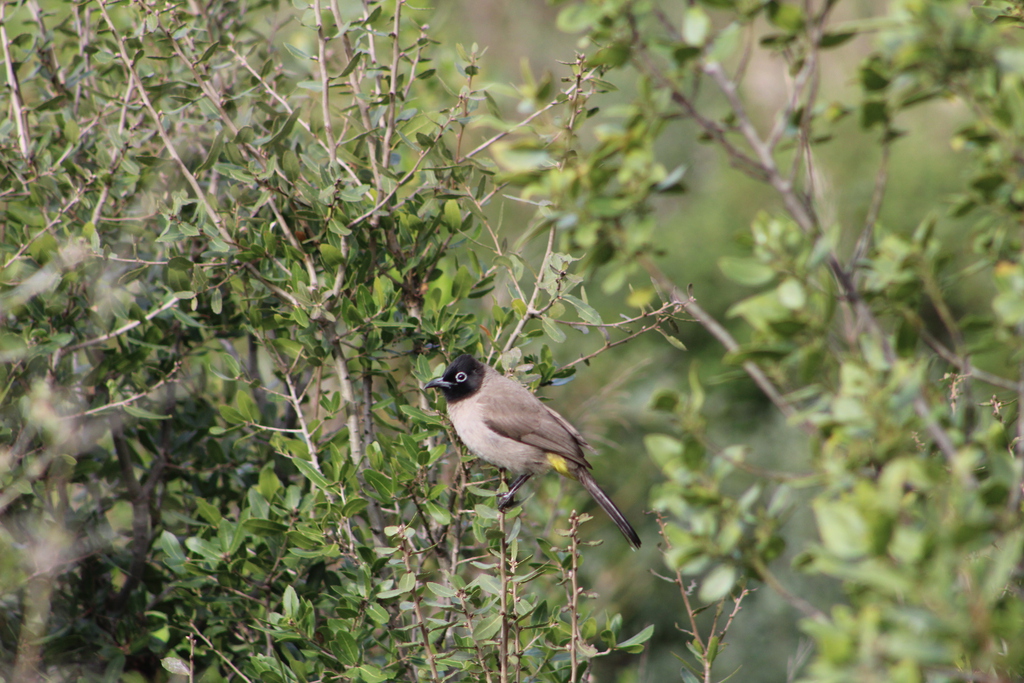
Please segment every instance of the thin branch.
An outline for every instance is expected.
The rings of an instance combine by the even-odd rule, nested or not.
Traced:
[[[872,197],[861,234],[858,239],[849,262],[850,268],[855,274],[855,283],[859,281],[858,264],[867,254],[874,240],[874,231],[877,224],[887,187],[891,143],[883,142],[881,149],[881,157],[875,179]]]
[[[312,466],[320,473],[320,466],[317,449],[314,443],[307,424],[300,399],[296,392],[295,386],[291,374],[291,369],[282,372],[288,391],[287,397],[292,406],[300,425],[300,432],[304,442],[308,450]],[[297,363],[301,356],[296,356]]]
[[[502,354],[507,353],[512,347],[525,326],[529,321],[539,316],[541,312],[536,309],[535,305],[541,290],[541,282],[550,257],[553,250],[555,231],[555,226],[551,225],[549,232],[545,253],[541,261],[541,265],[535,281],[534,288],[529,302],[527,302],[526,310],[513,330],[502,350]]]
[[[420,592],[419,580],[417,579],[411,591],[411,598],[417,625],[422,641],[422,651],[426,657],[431,673],[431,681],[440,681],[439,677],[434,648],[429,636],[429,630],[426,616],[424,612]],[[400,544],[406,572],[414,576],[420,573],[413,568],[411,558],[415,551],[407,537],[409,531],[406,527],[400,531],[401,536]]]
[[[153,486],[141,486],[135,474],[130,449],[120,428],[114,428],[112,436],[114,448],[121,470],[121,481],[128,493],[128,497],[132,505],[132,560],[123,585],[113,600],[114,613],[120,613],[125,608],[128,598],[141,581],[149,550],[151,521],[150,516],[150,498]],[[150,472],[150,479],[158,478],[162,472],[165,458],[157,457]]]
[[[813,234],[817,221],[811,209],[802,197],[797,197],[791,182],[781,175],[776,164],[770,147],[762,141],[752,122],[740,97],[735,83],[729,79],[721,64],[713,61],[704,65],[703,71],[711,77],[726,98],[737,120],[737,125],[746,142],[754,152],[757,159],[760,172],[756,177],[766,181],[780,194],[789,213],[806,234]]]
[[[640,256],[640,263],[656,285],[706,329],[730,352],[738,352],[741,347],[728,331],[700,306],[692,295],[683,292],[647,256]],[[796,416],[795,409],[756,363],[746,360],[741,367],[769,399],[788,419]],[[816,426],[805,420],[800,423],[805,432],[812,434],[817,432]]]
[[[374,182],[374,186],[378,191],[378,196],[383,193],[383,186],[378,163],[378,151],[377,140],[373,132],[374,127],[370,118],[369,107],[365,98],[360,97],[362,81],[366,69],[365,60],[350,71],[349,79],[351,90],[365,133],[365,142],[368,152],[367,157]],[[347,33],[342,35],[342,43],[346,56],[350,63],[356,56]],[[373,66],[376,67],[374,36],[368,31],[367,36],[369,58]],[[364,19],[369,18],[369,8],[364,6]]]
[[[206,644],[210,651],[219,657],[239,678],[247,683],[253,683],[253,681],[244,675],[244,673],[236,667],[232,660],[215,648],[213,644],[196,625],[192,620],[189,624],[192,630],[192,634],[200,638]]]
[[[603,346],[597,350],[589,354],[580,357],[562,366],[563,369],[574,366],[580,363],[584,363],[612,348],[622,345],[657,328],[666,320],[670,319],[678,309],[683,307],[679,304],[675,302],[666,305],[662,310],[670,306],[672,311],[657,315],[655,321],[645,326],[621,339],[614,341],[606,340]],[[569,325],[574,325],[578,323],[565,323]]]
[[[805,599],[791,592],[782,585],[774,575],[760,559],[754,558],[753,567],[762,581],[787,602],[807,617],[823,623],[828,621],[827,615]]]
[[[583,640],[580,630],[579,619],[579,600],[581,589],[578,583],[578,575],[580,554],[579,543],[579,535],[581,518],[574,509],[570,514],[569,521],[570,527],[568,531],[569,539],[569,558],[571,563],[568,570],[569,576],[568,588],[570,592],[568,599],[568,608],[570,616],[570,641],[568,646],[570,659],[570,682],[575,683],[579,680],[578,675],[578,661],[580,644]]]
[[[133,320],[110,332],[91,339],[63,348],[62,353],[68,353],[99,344],[114,338],[131,330],[143,323],[151,320],[158,315],[172,307],[182,299],[172,295],[166,302],[146,315],[141,319]]]
[[[203,189],[194,175],[183,161],[176,148],[173,140],[163,124],[162,118],[150,99],[143,82],[135,67],[135,62],[129,57],[124,39],[118,31],[107,10],[107,0],[99,0],[98,6],[117,44],[118,52],[124,67],[134,82],[144,105],[151,117],[165,148],[191,187],[198,201],[222,238],[229,246],[235,243],[221,217],[210,203]]]
[[[500,540],[499,570],[500,592],[500,609],[501,626],[499,640],[499,683],[508,683],[509,677],[508,664],[509,656],[509,638],[512,624],[514,620],[509,608],[509,595],[510,587],[516,583],[510,579],[509,572],[508,544],[505,526],[505,511],[498,511],[498,517]],[[513,568],[511,574],[514,578],[515,572]]]
[[[318,55],[317,61],[322,91],[320,104],[328,155],[332,166],[338,162],[335,138],[329,105],[330,99],[330,78],[327,71],[327,38],[324,31],[322,17],[321,0],[314,0],[313,11],[317,34]]]
[[[389,81],[388,102],[386,113],[386,123],[382,143],[382,157],[381,162],[384,169],[390,168],[392,139],[396,128],[396,115],[398,95],[398,84],[401,56],[402,56],[399,39],[401,11],[406,0],[396,0],[393,20],[392,39],[392,61]]]
[[[919,333],[925,344],[944,360],[957,368],[960,372],[967,374],[975,379],[1007,391],[1017,392],[1019,384],[1013,380],[982,370],[971,364],[969,360],[958,355],[943,344],[926,329],[920,329]]]
[[[11,94],[11,110],[16,123],[20,152],[27,162],[31,163],[32,159],[29,128],[26,110],[13,60],[6,28],[6,14],[7,0],[0,0],[0,47],[2,47],[4,57],[8,88]]]
[[[379,201],[370,209],[348,223],[347,228],[351,229],[356,227],[365,220],[375,214],[390,202],[404,185],[410,181],[419,171],[420,167],[433,147],[441,138],[454,118],[450,113],[448,119],[441,125],[438,132],[435,136],[432,144],[422,149],[412,167],[396,182],[390,191],[384,194],[381,186],[377,196],[383,195]],[[366,141],[372,140],[372,136],[367,136]]]
[[[267,82],[259,72],[251,66],[245,58],[236,50],[234,45],[227,45],[226,49],[232,53],[238,61],[263,88],[266,93],[279,104],[286,113],[292,115],[294,110],[289,102],[275,90],[271,84]],[[318,136],[312,135],[312,129],[309,123],[300,116],[295,120],[316,142],[327,151],[329,155],[334,154],[333,161],[339,165],[348,175],[353,184],[357,185],[361,183],[354,169],[346,162],[336,156],[336,145],[329,145],[322,140]]]
[[[806,234],[813,235],[819,232],[818,220],[805,195],[798,194],[790,181],[781,175],[770,150],[759,137],[738,94],[735,83],[729,80],[719,63],[709,63],[704,66],[704,72],[711,76],[725,96],[738,120],[738,126],[749,144],[755,151],[769,182],[780,195],[788,213]],[[839,261],[833,251],[827,259],[827,264],[847,301],[851,304],[858,318],[864,323],[881,346],[884,358],[892,365],[897,361],[897,357],[889,339],[871,310],[861,296],[852,278]],[[956,449],[949,434],[942,428],[932,414],[930,405],[919,389],[912,403],[915,411],[938,448],[948,460],[955,456]],[[769,382],[761,388],[766,391]],[[776,398],[769,396],[778,405]]]
[[[464,156],[457,160],[456,163],[470,158],[487,149],[500,140],[519,129],[527,125],[539,116],[548,111],[562,102],[561,98],[556,98],[540,109],[533,113],[522,121],[514,125],[507,130],[498,133],[483,142]]]
[[[741,150],[728,139],[726,132],[720,125],[701,114],[690,97],[680,89],[675,81],[667,76],[658,66],[646,48],[646,43],[641,37],[633,15],[628,15],[633,35],[632,40],[636,56],[633,61],[639,71],[656,82],[657,86],[669,92],[672,100],[684,110],[687,116],[694,120],[703,131],[707,135],[726,151],[732,165],[738,168],[752,178],[763,181],[768,180],[765,171],[757,161]]]
[[[151,386],[147,387],[145,391],[140,392],[114,403],[105,404],[76,414],[66,416],[65,419],[73,419],[98,414],[105,411],[121,407],[128,405],[153,394],[160,388],[172,381],[175,374],[179,371],[182,366],[183,361],[179,358],[172,369],[162,378],[157,382]]]

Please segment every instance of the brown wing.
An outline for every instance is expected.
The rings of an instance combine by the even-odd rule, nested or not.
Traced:
[[[517,382],[496,374],[488,378],[488,383],[501,384],[500,391],[485,391],[486,398],[481,399],[486,403],[484,412],[488,427],[505,437],[563,456],[579,465],[589,469],[591,465],[584,459],[583,448],[590,446],[576,429],[560,415],[546,406],[528,390]]]

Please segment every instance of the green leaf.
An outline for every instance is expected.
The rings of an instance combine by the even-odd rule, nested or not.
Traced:
[[[557,323],[546,315],[541,317],[541,321],[542,327],[549,338],[556,343],[563,343],[566,339],[566,335],[559,327]]]
[[[268,144],[272,146],[281,143],[290,135],[301,112],[301,109],[296,108],[290,115],[280,129],[270,140]]]
[[[841,32],[827,33],[823,34],[820,43],[821,47],[827,49],[837,47],[844,44],[856,36],[856,32],[850,31],[848,32]]]
[[[424,507],[435,523],[442,526],[450,525],[452,520],[450,512],[445,508],[432,501],[428,501],[424,503]]]
[[[559,30],[565,33],[578,33],[590,30],[591,26],[602,18],[603,14],[599,5],[583,3],[569,5],[560,12],[556,19],[556,25]]]
[[[861,107],[861,124],[862,128],[868,129],[876,125],[887,125],[890,119],[887,106],[885,102],[880,100],[866,100]]]
[[[731,280],[740,284],[751,286],[758,286],[766,284],[775,277],[775,270],[753,258],[723,256],[718,261],[718,265],[723,274]]]
[[[216,135],[216,136],[205,159],[196,169],[196,174],[202,173],[212,168],[219,159],[224,147],[223,130]]]
[[[301,169],[297,154],[291,149],[286,149],[281,156],[281,167],[287,179],[294,183],[301,176]]]
[[[183,563],[188,560],[176,536],[169,531],[165,530],[161,533],[160,540],[160,546],[164,553],[172,560],[178,563]]]
[[[791,318],[792,312],[780,304],[776,291],[770,291],[749,297],[733,305],[727,312],[728,317],[742,317],[746,322],[759,331],[766,332],[770,330],[771,324],[786,320]]]
[[[406,404],[402,404],[399,409],[406,415],[421,425],[439,427],[445,425],[438,415],[427,413],[419,408]]]
[[[277,491],[281,489],[281,483],[275,472],[274,462],[268,462],[260,469],[258,485],[261,494],[268,500],[272,500]]]
[[[738,576],[737,569],[730,565],[719,565],[708,574],[702,582],[698,596],[703,603],[714,603],[724,598],[732,591]]]
[[[202,498],[196,498],[195,501],[200,515],[208,522],[212,525],[217,525],[221,521],[222,517],[219,509]]]
[[[698,5],[692,5],[684,11],[683,26],[683,39],[689,45],[697,47],[701,47],[707,42],[709,34],[711,30],[711,22],[709,17],[705,11]]]
[[[356,667],[352,670],[358,678],[353,677],[353,680],[359,680],[365,683],[383,683],[394,680],[391,674],[383,672],[380,668],[369,664],[365,664]]]
[[[186,676],[190,676],[192,672],[184,661],[176,657],[166,657],[161,660],[161,664],[164,669],[171,673]]]
[[[300,606],[300,601],[293,586],[290,585],[286,587],[282,601],[283,605],[284,614],[286,618],[293,619],[297,616]]]
[[[474,624],[472,638],[477,641],[486,641],[496,635],[502,624],[501,613],[494,611],[482,619]]]
[[[495,143],[492,148],[492,154],[496,162],[506,171],[513,172],[533,171],[549,166],[554,162],[551,153],[545,148],[534,148],[514,147],[509,144]]]
[[[563,294],[561,298],[573,305],[582,321],[593,324],[601,324],[602,320],[598,312],[588,304],[573,295]]]
[[[645,449],[658,466],[664,469],[674,470],[679,466],[683,452],[683,444],[678,438],[665,434],[646,434],[643,438]]]
[[[153,420],[165,420],[170,419],[170,416],[166,415],[157,414],[134,405],[129,404],[124,406],[124,409],[127,414],[140,419]]]
[[[472,290],[474,279],[466,266],[460,266],[453,280],[452,287],[452,298],[456,300],[467,298]]]
[[[305,61],[311,60],[312,56],[304,50],[290,43],[285,42],[285,46],[288,51],[293,55],[298,58]]]
[[[366,52],[358,51],[352,57],[337,77],[339,79],[343,79],[349,76],[359,63]]]
[[[428,582],[426,587],[437,597],[446,599],[455,597],[459,594],[449,586],[433,582]]]
[[[509,269],[513,277],[516,281],[520,280],[523,276],[525,265],[523,260],[515,254],[507,254],[494,259],[494,264],[503,266]]]
[[[1024,322],[1024,296],[1017,292],[1013,291],[1007,291],[996,295],[992,301],[992,306],[1001,323],[1010,327],[1014,327]]]
[[[857,509],[848,502],[817,500],[812,504],[820,536],[826,549],[841,559],[853,559],[861,557],[867,553],[870,548],[869,526]]]
[[[615,648],[626,650],[632,653],[636,653],[642,651],[641,645],[649,640],[653,635],[655,627],[653,624],[648,626],[632,637],[617,644]]]
[[[194,536],[186,539],[185,546],[205,559],[215,562],[220,562],[221,558],[221,552],[219,548],[214,546],[207,540]]]
[[[659,328],[657,331],[675,348],[681,351],[688,351],[688,350],[684,343],[678,338],[674,336],[669,334],[663,330]]]
[[[246,531],[259,536],[275,536],[280,535],[288,531],[290,527],[282,523],[270,520],[258,518],[251,518],[244,521],[242,525]]]
[[[340,249],[325,242],[319,245],[320,253],[325,267],[332,269],[336,268],[344,263],[345,259]]]
[[[794,278],[791,277],[784,280],[777,289],[778,298],[780,303],[787,308],[793,310],[802,310],[806,302],[806,295],[802,284]]]
[[[789,3],[772,1],[768,3],[768,15],[771,23],[781,29],[790,33],[796,33],[802,30],[804,26],[805,20],[803,12],[798,5]]]
[[[259,410],[251,396],[246,391],[239,391],[236,395],[236,404],[239,412],[246,421],[254,424],[258,424],[260,420],[260,415]]]
[[[318,488],[327,491],[331,491],[331,483],[315,468],[311,462],[291,456],[290,460],[304,476]]]
[[[233,407],[225,405],[220,405],[218,409],[222,417],[230,424],[243,424],[247,422],[246,418],[236,409]]]
[[[337,646],[334,651],[342,663],[349,666],[356,664],[359,660],[359,650],[356,642],[352,635],[347,631],[343,629],[339,629],[333,633],[335,642]]]
[[[462,221],[461,211],[458,203],[454,200],[447,200],[444,205],[444,222],[450,231],[457,232],[461,231]]]
[[[365,470],[364,476],[368,482],[376,489],[382,499],[387,500],[391,500],[394,496],[395,491],[393,482],[390,478],[383,474],[374,470]]]

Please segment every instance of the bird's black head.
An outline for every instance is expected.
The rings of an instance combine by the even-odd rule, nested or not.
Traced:
[[[445,371],[442,376],[427,383],[424,388],[441,388],[447,402],[452,403],[468,397],[477,391],[482,384],[485,372],[485,366],[470,355],[464,354],[454,360]]]

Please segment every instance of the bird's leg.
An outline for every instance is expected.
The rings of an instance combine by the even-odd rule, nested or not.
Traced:
[[[497,510],[503,511],[512,506],[515,502],[514,497],[519,488],[530,478],[531,474],[522,474],[516,478],[510,486],[508,491],[498,497],[498,501]]]

